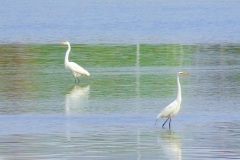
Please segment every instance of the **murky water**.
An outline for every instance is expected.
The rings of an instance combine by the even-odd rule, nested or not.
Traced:
[[[52,0],[51,2],[43,0],[31,2],[24,0],[20,2],[15,0],[10,1],[2,0],[0,7],[0,110],[0,159],[6,160],[47,159],[182,159],[240,159],[240,120],[239,115],[240,91],[239,80],[240,60],[239,29],[239,2],[235,1],[165,1],[111,1],[107,0],[99,1]],[[165,119],[160,119],[155,127],[154,123],[159,111],[176,98],[176,75],[178,71],[188,71],[190,75],[180,77],[183,101],[181,109],[178,115],[172,119],[172,130],[160,128]],[[66,47],[57,44],[68,39],[72,44],[70,60],[79,64],[91,73],[91,77],[82,77],[80,83],[75,85],[73,76],[64,69],[63,61]]]
[[[1,75],[0,121],[1,125],[0,148],[1,159],[127,159],[232,159],[240,157],[239,133],[240,129],[239,125],[240,119],[238,115],[239,110],[239,59],[239,45],[151,45],[147,44],[115,46],[111,45],[73,45],[70,59],[80,64],[91,73],[91,77],[82,77],[80,84],[74,85],[74,80],[70,73],[64,69],[63,60],[66,46],[54,45],[1,45]],[[161,126],[164,121],[162,118],[155,127],[154,125],[156,116],[162,108],[176,98],[176,75],[177,71],[188,71],[191,75],[181,77],[183,102],[180,113],[172,119],[172,130],[162,129]]]

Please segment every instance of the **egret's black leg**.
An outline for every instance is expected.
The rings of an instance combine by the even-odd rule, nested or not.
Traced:
[[[75,76],[75,85],[77,82],[77,80]]]
[[[165,124],[169,119],[169,118],[163,123],[162,127],[163,129]]]
[[[78,82],[79,84],[80,80],[77,76]]]
[[[169,125],[169,129],[171,129],[171,119],[170,117]]]
[[[156,126],[157,122],[158,118],[157,120],[156,118],[155,124]]]

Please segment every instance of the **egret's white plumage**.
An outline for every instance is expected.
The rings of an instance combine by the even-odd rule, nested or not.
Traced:
[[[179,111],[181,106],[182,97],[181,96],[181,87],[179,79],[179,75],[188,75],[188,72],[178,72],[177,75],[177,81],[178,91],[176,100],[175,100],[163,109],[158,115],[156,121],[156,123],[159,118],[167,118],[167,120],[163,123],[162,127],[164,127],[165,123],[170,119],[169,123],[169,127],[170,129],[171,118],[175,116]]]
[[[80,81],[79,78],[82,74],[83,75],[90,76],[90,73],[86,70],[74,62],[69,62],[69,59],[68,58],[70,53],[71,47],[69,42],[68,41],[64,42],[60,42],[60,44],[67,45],[68,45],[68,48],[65,55],[65,59],[64,64],[65,64],[65,68],[70,70],[75,78],[75,84],[78,80],[78,82]]]

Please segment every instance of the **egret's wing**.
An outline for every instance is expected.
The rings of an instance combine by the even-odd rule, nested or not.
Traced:
[[[157,119],[160,118],[167,117],[173,113],[176,109],[177,105],[177,101],[176,100],[174,101],[167,106],[161,111],[157,117]]]
[[[85,75],[90,76],[89,72],[74,62],[69,62],[69,69],[78,74],[82,74]]]

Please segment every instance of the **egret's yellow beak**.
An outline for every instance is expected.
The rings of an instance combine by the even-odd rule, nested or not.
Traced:
[[[65,42],[60,42],[60,44],[64,45],[68,44]]]
[[[182,75],[189,75],[189,73],[187,72],[181,72]]]

